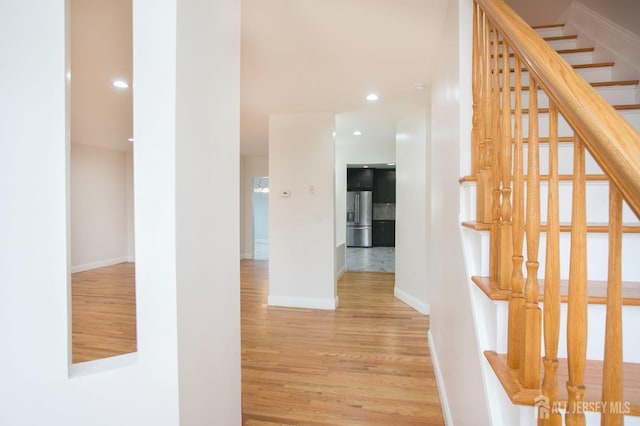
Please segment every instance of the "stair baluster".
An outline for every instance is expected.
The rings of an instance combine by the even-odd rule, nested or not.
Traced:
[[[586,359],[587,325],[587,288],[586,221],[586,187],[585,164],[585,145],[577,133],[574,137],[574,166],[572,212],[569,284],[567,325],[567,345],[569,378],[566,386],[569,396],[566,414],[566,426],[584,426],[586,421],[582,408],[585,392],[584,379]]]
[[[560,327],[560,244],[559,207],[558,150],[558,111],[555,103],[550,102],[549,109],[549,165],[547,235],[545,272],[544,287],[544,331],[545,355],[543,359],[544,373],[541,391],[547,398],[551,407],[557,406],[559,398],[559,389],[557,376],[558,368],[558,350]],[[562,426],[561,414],[552,411],[542,424],[546,426]]]
[[[522,117],[522,93],[520,60],[516,55],[514,71],[515,95],[514,142],[513,173],[513,210],[512,214],[513,228],[512,232],[513,246],[512,290],[510,294],[509,303],[508,336],[508,364],[510,368],[516,369],[520,367],[521,337],[521,315],[525,300],[523,291],[524,287],[524,278],[522,269],[524,260],[523,253],[524,229],[524,191],[523,158]]]
[[[491,188],[493,188],[491,164],[492,155],[491,124],[491,48],[489,23],[486,14],[482,15],[482,47],[481,52],[482,56],[481,73],[482,80],[481,84],[482,108],[482,124],[483,162],[482,179],[479,196],[482,197],[482,204],[481,211],[482,213],[481,222],[486,223],[491,223]]]
[[[609,231],[609,256],[606,321],[604,363],[603,378],[602,399],[606,404],[601,419],[601,426],[620,426],[624,424],[624,417],[622,408],[623,400],[623,380],[622,295],[621,283],[622,269],[621,265],[622,259],[622,198],[620,193],[614,186],[610,184]]]
[[[479,162],[480,156],[480,151],[479,142],[480,136],[479,131],[479,121],[480,113],[478,104],[480,97],[480,83],[481,79],[480,72],[479,48],[480,36],[478,33],[480,27],[479,22],[481,14],[478,4],[474,4],[473,13],[473,29],[472,52],[472,134],[471,138],[472,142],[471,151],[471,175],[476,176],[479,183],[479,171],[482,166]],[[480,222],[480,212],[479,203],[480,197],[476,197],[476,220]]]
[[[530,75],[529,107],[528,124],[528,157],[526,221],[527,260],[526,264],[527,274],[525,289],[525,304],[522,323],[523,328],[520,378],[522,385],[526,388],[538,388],[540,380],[541,322],[541,312],[538,302],[539,287],[537,275],[539,266],[538,259],[538,254],[540,234],[540,196],[538,121],[537,88],[536,82]]]
[[[491,220],[490,257],[490,278],[491,282],[497,283],[500,289],[508,289],[498,279],[500,256],[499,226],[500,218],[501,175],[500,164],[500,83],[499,50],[499,34],[495,26],[492,30],[492,57],[491,63],[492,75],[491,94],[492,98],[491,103],[491,120],[490,124],[491,140],[491,161],[492,165],[491,170]]]
[[[499,289],[512,289],[511,281],[513,265],[512,214],[511,196],[512,156],[511,107],[509,52],[509,46],[505,39],[503,43],[502,62],[502,78],[501,93],[502,97],[500,130],[501,142],[500,154],[501,182],[501,206],[499,228],[499,266],[498,275]]]

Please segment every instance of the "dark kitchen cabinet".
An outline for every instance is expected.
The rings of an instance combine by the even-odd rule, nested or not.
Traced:
[[[391,220],[374,220],[372,228],[372,242],[373,246],[391,247],[395,247],[395,221]]]
[[[396,203],[396,173],[395,169],[376,169],[374,174],[373,197],[373,203]]]
[[[374,170],[367,168],[347,168],[347,191],[369,190],[373,190],[374,182]]]

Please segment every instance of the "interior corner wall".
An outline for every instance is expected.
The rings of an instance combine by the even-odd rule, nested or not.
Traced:
[[[450,0],[441,38],[441,54],[432,87],[432,125],[431,148],[432,163],[431,174],[431,284],[430,346],[447,424],[492,424],[488,409],[488,395],[485,390],[482,372],[485,361],[480,349],[474,325],[473,307],[471,303],[471,282],[465,262],[460,222],[460,188],[457,179],[470,172],[461,165],[468,164],[468,160],[461,160],[461,155],[468,155],[471,131],[472,107],[471,84],[472,0]]]
[[[269,239],[269,292],[268,303],[274,305],[329,309],[336,309],[337,297],[335,273],[334,159],[334,115],[330,113],[310,113],[271,116],[269,122]]]
[[[134,189],[134,179],[133,175],[134,173],[133,150],[126,152],[126,208],[127,246],[127,262],[135,262],[135,204],[133,187]]]
[[[181,0],[176,2],[177,34],[176,40],[175,165],[176,283],[180,425],[234,425],[242,423],[240,345],[240,261],[237,254],[240,248],[239,194],[240,66],[240,0]]]
[[[241,156],[241,179],[240,183],[241,209],[241,236],[240,259],[249,259],[253,258],[253,217],[252,198],[253,194],[252,177],[264,177],[269,175],[268,164],[269,160],[266,154],[261,156]]]
[[[529,0],[506,0],[505,2],[531,26],[561,23],[563,15],[568,8],[572,0],[550,0],[533,2]]]
[[[133,207],[128,200],[132,182],[128,182],[129,166],[126,152],[73,143],[70,149],[70,179],[71,271],[76,272],[128,261],[129,255],[129,234],[128,230],[130,211]]]
[[[636,0],[618,0],[614,1],[606,0],[583,0],[577,1],[573,1],[587,8],[606,19],[633,33],[636,37],[640,37],[640,21],[638,18],[640,15],[640,3]]]
[[[427,108],[422,108],[399,122],[396,127],[396,229],[395,268],[396,269],[394,295],[423,314],[428,314],[430,309],[429,304],[430,241],[428,224],[430,220],[428,207],[430,194],[428,144],[429,133],[428,113]]]

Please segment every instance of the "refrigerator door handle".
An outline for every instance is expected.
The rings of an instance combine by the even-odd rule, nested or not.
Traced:
[[[360,223],[360,195],[361,194],[357,193],[355,195],[355,223],[356,225]]]

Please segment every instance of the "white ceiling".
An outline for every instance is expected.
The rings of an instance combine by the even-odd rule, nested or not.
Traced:
[[[337,139],[347,143],[358,142],[352,136],[353,130],[361,130],[365,139],[394,137],[392,129],[396,121],[425,103],[425,92],[416,93],[415,85],[429,83],[432,68],[437,60],[438,44],[447,0],[242,0],[241,111],[241,153],[245,155],[267,154],[268,148],[268,114],[332,111],[340,115],[336,122]],[[71,55],[72,72],[71,97],[71,137],[73,142],[125,150],[131,148],[127,138],[132,137],[132,89],[118,90],[110,84],[116,77],[132,81],[132,53],[131,0],[72,0]],[[369,92],[376,92],[382,98],[373,105],[364,99]]]

